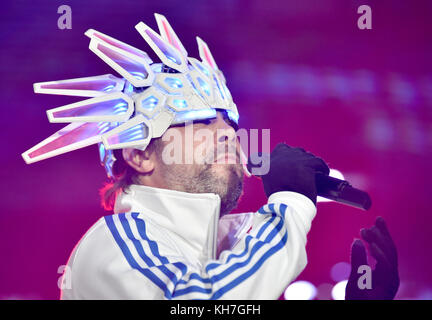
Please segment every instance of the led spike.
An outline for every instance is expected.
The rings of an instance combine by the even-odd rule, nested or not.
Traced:
[[[181,52],[172,45],[163,39],[159,34],[152,30],[152,29],[142,22],[139,22],[135,27],[137,30],[153,50],[158,56],[164,64],[182,73],[188,70],[186,57],[183,56]]]
[[[64,106],[48,110],[47,113],[49,121],[54,123],[59,122],[123,122],[129,119],[133,112],[134,108],[134,103],[132,99],[126,95],[120,92],[110,94],[100,97],[93,98],[82,101]]]
[[[188,60],[197,71],[204,77],[209,79],[210,81],[212,74],[209,68],[197,59],[189,57]]]
[[[154,74],[148,62],[148,55],[140,56],[135,53],[131,53],[131,50],[124,50],[122,46],[117,46],[115,42],[105,42],[102,38],[94,36],[95,37],[91,37],[89,48],[100,58],[136,87],[150,86],[154,80]]]
[[[108,44],[118,48],[122,50],[132,54],[141,59],[145,60],[147,64],[152,64],[153,62],[146,52],[143,51],[136,48],[116,39],[109,36],[93,29],[90,29],[85,32],[85,35],[92,39],[96,38]]]
[[[200,58],[201,58],[202,62],[209,66],[214,70],[218,70],[217,64],[216,63],[209,49],[207,44],[199,37],[196,37],[198,45]]]
[[[58,131],[32,148],[23,153],[22,156],[26,163],[28,164],[49,158],[72,151],[97,143],[101,141],[101,137],[99,133],[99,128],[98,123],[71,123]]]
[[[150,141],[152,137],[151,123],[141,114],[133,118],[122,124],[116,128],[102,135],[102,141],[104,145],[107,150],[131,147],[144,150]]]
[[[187,57],[188,53],[179,39],[171,26],[165,16],[155,13],[155,17],[158,25],[159,31],[163,39],[179,50],[183,55],[183,56]]]
[[[72,79],[44,82],[34,83],[34,92],[37,93],[63,95],[87,97],[95,97],[104,95],[108,93],[117,92],[121,91],[123,89],[125,81],[110,74],[104,75]]]

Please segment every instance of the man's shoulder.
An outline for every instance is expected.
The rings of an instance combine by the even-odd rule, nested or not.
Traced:
[[[110,240],[110,236],[106,221],[106,215],[98,219],[85,233],[78,242],[74,248],[68,261],[68,265],[76,264],[77,257],[86,259],[89,256],[94,258],[96,255],[100,256],[107,252],[106,249],[108,249],[109,245],[112,240]]]
[[[73,250],[68,261],[68,269],[71,275],[74,290],[62,290],[62,298],[67,299],[80,296],[83,292],[92,292],[92,287],[98,286],[109,278],[111,274],[120,274],[131,269],[131,263],[140,248],[145,246],[142,238],[143,230],[138,213],[118,213],[101,217],[92,225],[79,241]]]
[[[97,263],[106,262],[119,256],[123,256],[127,255],[128,251],[132,251],[143,242],[151,244],[156,241],[164,242],[165,237],[163,232],[154,222],[137,212],[129,212],[125,213],[117,213],[101,217],[84,235],[75,247],[70,260],[72,264],[78,258],[82,261],[87,261],[91,260]]]

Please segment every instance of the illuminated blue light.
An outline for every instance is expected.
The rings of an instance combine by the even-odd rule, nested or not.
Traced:
[[[204,99],[204,97],[199,90],[198,91],[194,83],[188,75],[187,74],[188,79],[194,90],[198,95]]]
[[[175,123],[182,123],[191,120],[195,120],[211,118],[215,118],[216,116],[216,110],[214,109],[203,109],[199,110],[194,110],[188,111],[178,112],[174,120]]]
[[[134,88],[132,84],[128,82],[124,89],[125,94],[126,93],[130,93],[133,92]]]
[[[177,64],[180,64],[174,57],[170,55],[166,52],[165,53],[166,57],[173,62]]]
[[[107,91],[111,91],[115,86],[111,84],[112,85],[109,85],[102,89],[102,91],[107,92]]]
[[[148,74],[145,74],[141,72],[136,72],[137,71],[133,72],[130,72],[135,78],[140,79],[142,80],[147,78]]]
[[[99,143],[99,149],[100,161],[103,163],[105,160],[105,153],[106,155],[105,150],[106,150],[103,144],[104,143]]]
[[[203,64],[198,61],[196,61],[196,64],[202,73],[203,72],[206,76],[210,77],[210,74],[208,70]]]
[[[137,125],[121,132],[117,134],[118,140],[118,142],[121,143],[129,142],[138,140],[145,139],[145,136],[144,129],[141,123]]]
[[[210,95],[210,89],[208,83],[203,80],[199,77],[197,79],[199,83],[199,84],[204,91],[209,97]]]
[[[231,110],[227,110],[228,117],[233,121],[238,124],[239,116],[239,114],[237,113],[235,113]]]
[[[223,100],[225,100],[225,97],[223,93],[221,88],[220,87],[218,79],[217,79],[214,75],[213,78],[217,85],[218,90]]]
[[[99,152],[101,164],[104,166],[107,173],[108,177],[114,177],[112,169],[113,165],[116,160],[115,158],[112,150],[106,150],[104,145],[103,143],[99,143]]]
[[[114,111],[114,114],[123,114],[127,112],[127,103],[121,102],[117,104],[113,107]]]
[[[161,73],[162,71],[162,64],[160,63],[155,63],[151,65],[151,69],[156,73]]]
[[[180,79],[176,78],[173,78],[169,77],[164,79],[165,83],[167,83],[170,87],[175,89],[184,87]]]
[[[173,103],[177,108],[187,108],[187,104],[186,100],[182,99],[175,99],[174,98]]]
[[[155,34],[151,31],[150,30],[146,30],[145,32],[162,52],[168,59],[175,63],[179,65],[181,64],[181,59],[176,54],[174,50],[172,49],[162,40]]]
[[[98,123],[99,133],[100,135],[110,130],[110,123],[108,122],[100,122]]]
[[[148,110],[151,111],[156,107],[158,103],[158,99],[152,95],[146,98],[147,99],[142,100],[141,104],[143,108]]]

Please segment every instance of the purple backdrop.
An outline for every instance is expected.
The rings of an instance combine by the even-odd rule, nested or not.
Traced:
[[[88,50],[89,39],[83,35],[87,29],[93,28],[151,53],[133,26],[141,20],[155,28],[154,12],[165,14],[191,55],[198,58],[195,36],[199,35],[208,43],[219,66],[223,70],[240,113],[241,128],[271,128],[271,147],[282,141],[304,148],[324,158],[331,166],[343,172],[347,180],[369,192],[373,201],[372,209],[367,212],[332,203],[321,204],[308,239],[309,264],[299,278],[322,288],[336,283],[330,276],[331,267],[339,262],[349,262],[350,245],[361,228],[371,226],[378,214],[384,217],[398,247],[401,283],[397,299],[432,299],[432,287],[430,226],[432,222],[430,195],[432,148],[432,1],[374,1],[282,1],[250,0],[189,1],[70,1],[47,1],[41,2],[9,0],[3,3],[0,15],[0,66],[2,83],[1,98],[4,115],[0,121],[4,140],[1,161],[0,268],[0,299],[56,299],[60,296],[57,284],[59,266],[65,264],[73,247],[84,233],[104,212],[99,204],[98,191],[105,180],[105,174],[98,162],[97,147],[93,146],[27,166],[19,155],[63,126],[48,123],[45,110],[77,101],[82,98],[33,94],[32,83],[37,82],[114,73],[108,66]],[[255,210],[266,200],[258,179],[248,179],[237,212]],[[57,8],[64,3],[72,7],[72,30],[59,30]],[[363,3],[372,7],[372,30],[359,30],[357,9]]]

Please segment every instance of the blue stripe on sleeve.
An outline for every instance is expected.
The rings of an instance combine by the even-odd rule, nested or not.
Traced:
[[[288,233],[286,232],[280,242],[265,253],[257,262],[253,267],[225,286],[220,289],[214,293],[210,299],[218,299],[225,293],[235,287],[248,278],[254,274],[261,266],[265,261],[278,251],[285,246],[288,238]]]
[[[139,271],[157,286],[163,291],[166,298],[171,300],[171,294],[167,288],[165,283],[158,278],[155,274],[148,269],[142,268],[136,261],[133,257],[129,249],[124,241],[121,237],[116,227],[112,216],[104,216],[107,225],[117,244],[131,267]]]
[[[177,281],[177,276],[170,270],[164,265],[160,265],[156,266],[154,262],[151,259],[145,252],[143,247],[140,241],[134,237],[130,227],[129,222],[124,213],[119,214],[119,218],[126,234],[131,241],[134,245],[138,253],[143,260],[150,268],[155,266],[159,269],[172,281]],[[165,257],[164,263],[169,264],[168,260]],[[153,249],[152,252],[153,254]]]
[[[274,210],[274,204],[269,204],[271,205],[265,205],[259,209],[263,211],[260,213],[266,214],[273,213],[271,218],[262,226],[257,235],[256,238],[260,238],[262,235],[273,222],[277,215]],[[238,254],[234,254],[229,255],[226,261],[222,263],[213,263],[209,264],[205,267],[207,272],[221,265],[221,264],[225,264],[229,262],[232,258],[240,258],[244,256],[248,252],[249,248],[249,241],[253,238],[249,236],[247,237],[246,238],[246,244],[245,248],[242,253]],[[263,207],[268,207],[270,210],[270,208],[274,211],[264,211]]]
[[[128,222],[126,217],[124,213],[122,213],[118,215],[120,221],[126,234],[130,240],[131,240],[140,256],[149,267],[151,267],[155,266],[154,262],[145,254],[144,249],[140,241],[135,238],[131,230]]]
[[[272,231],[266,238],[265,243],[264,241],[260,241],[255,244],[249,254],[248,258],[244,261],[235,263],[225,270],[218,274],[213,275],[210,279],[214,282],[216,282],[226,278],[239,268],[243,267],[248,265],[253,258],[255,254],[259,249],[272,240],[275,235],[282,229],[283,224],[283,220],[280,216],[280,220],[279,222]],[[178,296],[192,292],[200,292],[207,293],[199,289],[194,286],[190,286],[192,287],[187,287],[176,291],[172,296]],[[272,252],[273,248],[277,247],[279,245],[276,245],[264,253],[266,256],[268,251]],[[240,280],[241,283],[246,278]],[[225,265],[220,263],[219,265]],[[249,274],[249,271],[245,272]],[[276,232],[274,231],[279,230]]]
[[[281,214],[284,219],[286,218],[285,216],[287,208],[287,205],[285,204],[280,204],[279,209],[279,210]]]
[[[134,213],[131,213],[132,218],[134,219],[137,226],[138,231],[142,239],[148,242],[150,248],[153,255],[157,258],[158,258],[161,263],[165,264],[169,263],[169,262],[167,258],[160,255],[157,244],[155,241],[149,239],[146,232],[146,225],[143,219],[138,218],[139,213],[135,212],[132,212]]]

